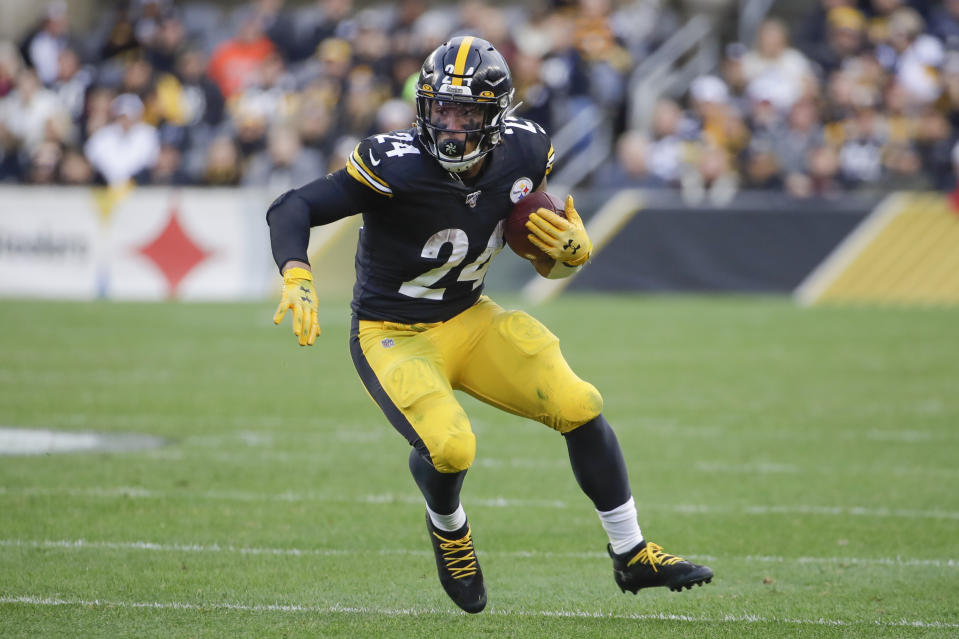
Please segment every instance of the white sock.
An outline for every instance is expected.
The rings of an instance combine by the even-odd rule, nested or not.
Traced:
[[[639,525],[634,501],[631,496],[626,503],[610,511],[596,511],[608,536],[613,552],[617,554],[625,553],[641,543],[644,539]]]
[[[464,526],[467,520],[465,512],[461,503],[453,513],[446,515],[433,512],[427,505],[426,509],[433,524],[437,529],[449,532],[453,532],[458,530]]]

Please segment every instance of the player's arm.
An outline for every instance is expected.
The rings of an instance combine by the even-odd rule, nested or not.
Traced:
[[[353,178],[344,169],[318,179],[303,187],[286,192],[274,201],[269,208],[266,217],[270,229],[271,245],[274,259],[283,277],[281,299],[274,316],[274,323],[279,325],[288,310],[293,311],[293,331],[301,346],[312,345],[321,331],[317,320],[318,300],[313,283],[313,276],[307,255],[310,227],[328,223],[359,212],[367,196]]]
[[[590,257],[592,246],[583,224],[574,206],[572,195],[567,197],[565,211],[566,219],[548,210],[542,208],[530,215],[527,226],[530,241],[542,251],[543,255],[532,262],[537,273],[546,278],[553,279],[560,279],[568,277],[578,272]],[[544,176],[536,191],[546,191],[547,178]]]

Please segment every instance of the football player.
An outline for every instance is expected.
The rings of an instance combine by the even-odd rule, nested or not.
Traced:
[[[363,384],[391,424],[410,443],[409,468],[426,502],[426,527],[434,550],[440,582],[451,599],[466,612],[481,612],[487,599],[472,532],[459,495],[477,448],[469,420],[453,391],[458,389],[508,412],[544,423],[564,436],[574,476],[593,503],[608,537],[615,581],[623,591],[663,585],[677,591],[710,581],[713,571],[667,552],[642,536],[619,442],[602,414],[603,400],[597,389],[574,374],[561,353],[557,337],[528,313],[503,309],[483,293],[483,280],[492,260],[504,246],[504,222],[513,204],[534,189],[545,190],[554,152],[546,132],[537,123],[511,116],[514,87],[504,57],[485,40],[467,35],[445,42],[426,58],[416,84],[417,119],[413,128],[374,135],[358,143],[344,168],[280,196],[267,211],[273,254],[283,276],[282,298],[274,318],[276,324],[292,309],[293,331],[301,345],[312,345],[320,332],[317,317],[318,302],[307,257],[309,228],[359,213],[364,217],[355,260],[356,276],[352,305],[351,354]],[[539,275],[555,278],[572,275],[589,259],[591,244],[571,198],[566,198],[565,218],[543,208],[529,217],[530,239],[544,254],[532,262]]]

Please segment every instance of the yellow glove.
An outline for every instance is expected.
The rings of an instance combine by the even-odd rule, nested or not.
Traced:
[[[300,346],[312,345],[321,331],[318,322],[318,299],[313,284],[312,274],[304,268],[295,267],[287,270],[284,274],[281,300],[278,306],[273,319],[275,324],[280,324],[288,309],[293,309],[293,333],[298,337]]]
[[[531,214],[525,225],[530,232],[528,239],[542,251],[552,258],[569,266],[579,266],[589,259],[592,248],[591,243],[580,218],[574,207],[572,196],[567,196],[565,204],[566,219],[543,207]]]

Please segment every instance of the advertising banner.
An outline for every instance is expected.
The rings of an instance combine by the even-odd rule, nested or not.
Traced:
[[[138,189],[126,192],[101,189],[35,188],[9,188],[0,191],[0,295],[77,299],[212,300],[262,298],[275,283],[276,273],[269,252],[268,230],[263,216],[269,201],[262,190],[222,189]]]

